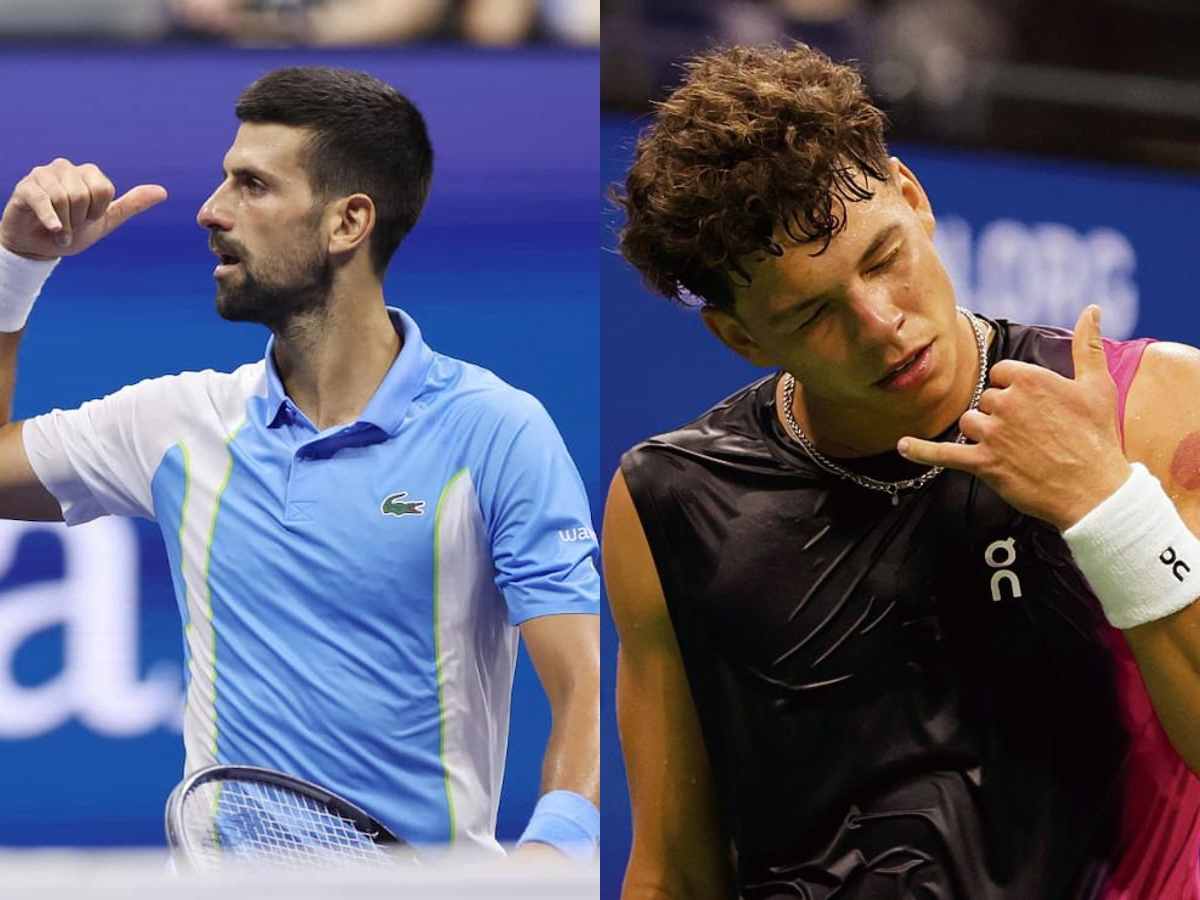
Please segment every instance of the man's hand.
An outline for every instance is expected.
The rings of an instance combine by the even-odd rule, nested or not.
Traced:
[[[47,165],[36,167],[16,185],[0,219],[0,245],[17,254],[34,259],[51,259],[80,253],[134,216],[166,199],[168,193],[161,185],[141,184],[115,200],[115,187],[97,166],[91,163],[78,166],[61,157]]]
[[[982,479],[1014,508],[1044,520],[1064,531],[1116,490],[1131,473],[1121,446],[1117,420],[1116,388],[1109,373],[1101,339],[1098,307],[1088,306],[1076,322],[1072,346],[1076,378],[1069,379],[1047,369],[1014,360],[1002,360],[991,369],[990,386],[982,395],[978,409],[964,413],[958,425],[971,444],[938,443],[911,437],[901,439],[897,450],[910,461],[962,470]]]

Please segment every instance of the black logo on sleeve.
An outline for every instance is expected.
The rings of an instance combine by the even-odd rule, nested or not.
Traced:
[[[1190,566],[1184,561],[1178,558],[1176,552],[1173,547],[1169,546],[1159,556],[1160,561],[1171,568],[1172,572],[1178,581],[1183,582],[1186,574],[1190,573]]]

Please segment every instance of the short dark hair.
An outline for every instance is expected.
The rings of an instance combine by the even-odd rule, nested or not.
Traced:
[[[620,251],[656,292],[679,301],[687,292],[730,312],[734,302],[729,274],[750,280],[742,261],[756,251],[780,255],[784,251],[772,235],[779,227],[794,241],[822,241],[821,253],[845,222],[844,202],[871,198],[870,179],[885,181],[889,175],[883,113],[870,102],[858,72],[801,43],[786,47],[737,47],[715,50],[684,63],[685,81],[657,106],[653,123],[640,135],[623,191],[613,190],[614,200],[625,210],[626,223],[620,234]]]
[[[314,190],[322,199],[360,192],[370,196],[375,205],[377,220],[370,242],[370,259],[377,274],[382,274],[401,241],[414,226],[427,197],[432,175],[433,153],[423,117],[412,102],[388,84],[368,74],[349,70],[315,66],[281,68],[261,77],[243,91],[234,110],[239,121],[305,127],[312,130],[304,161]]]

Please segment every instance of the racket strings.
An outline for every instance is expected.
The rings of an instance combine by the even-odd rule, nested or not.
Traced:
[[[205,867],[219,865],[231,857],[253,859],[256,864],[273,864],[289,867],[324,865],[339,861],[379,863],[389,861],[388,853],[354,822],[317,800],[277,785],[246,781],[226,780],[197,786],[185,799],[181,813],[186,843],[195,862]]]

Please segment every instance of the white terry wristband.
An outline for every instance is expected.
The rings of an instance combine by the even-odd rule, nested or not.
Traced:
[[[31,310],[46,280],[60,260],[34,260],[23,257],[0,245],[0,333],[11,333],[20,331],[25,325]]]
[[[1168,616],[1193,603],[1200,595],[1200,540],[1189,530],[1158,480],[1141,463],[1133,463],[1131,475],[1122,486],[1062,534],[1079,568],[1100,602],[1111,625],[1124,630]]]

